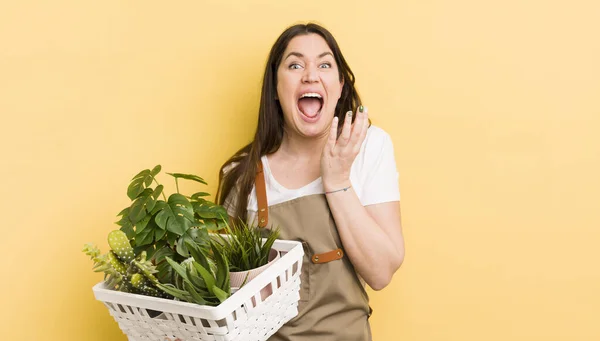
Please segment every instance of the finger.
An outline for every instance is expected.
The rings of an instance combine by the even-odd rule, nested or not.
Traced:
[[[366,106],[364,109],[362,122],[363,121],[362,129],[358,143],[358,149],[357,153],[359,151],[366,137],[368,130],[369,126],[368,115],[368,109]]]
[[[353,115],[352,111],[348,111],[344,120],[342,131],[340,138],[338,141],[338,145],[344,146],[348,144],[350,137],[352,126],[352,115]]]
[[[327,142],[325,146],[324,152],[328,153],[332,153],[335,147],[335,146],[337,138],[338,120],[339,122],[338,116],[334,117],[331,125]]]
[[[369,120],[368,122],[369,117],[368,113],[368,109],[366,106],[364,109],[363,123],[361,135],[362,136],[361,141],[365,139],[369,126]]]
[[[354,146],[355,144],[359,143],[360,137],[362,133],[364,122],[364,108],[365,107],[361,106],[357,109],[356,118],[353,125],[350,143],[350,145]]]

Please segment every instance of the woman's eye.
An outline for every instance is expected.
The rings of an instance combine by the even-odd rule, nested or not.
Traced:
[[[329,63],[324,63],[319,66],[322,68],[331,68],[331,64]]]
[[[291,69],[299,69],[302,67],[298,64],[294,63],[295,64],[292,64],[288,67]]]

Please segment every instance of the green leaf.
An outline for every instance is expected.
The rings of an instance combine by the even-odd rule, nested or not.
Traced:
[[[198,176],[190,174],[174,173],[166,173],[176,178],[181,178],[194,181],[199,182],[203,184],[207,184],[203,179]]]
[[[179,299],[187,302],[188,300],[187,296],[187,292],[176,288],[171,284],[158,284],[157,287],[162,290],[166,293],[170,295]]]
[[[127,194],[130,199],[133,200],[141,193],[142,193],[146,186],[145,187],[145,183],[149,182],[146,180],[149,178],[151,183],[152,177],[150,170],[146,169],[137,174],[132,180],[127,190]]]
[[[156,276],[160,282],[167,283],[171,282],[173,279],[173,269],[169,264],[163,257],[163,261],[157,262],[157,268],[158,272]]]
[[[149,169],[146,169],[141,171],[137,174],[131,179],[132,181],[140,177],[144,177],[147,173],[148,175],[150,171]]]
[[[168,242],[170,246],[175,246],[179,237],[179,236],[173,233],[167,231],[167,242]]]
[[[128,210],[125,215],[122,216],[120,220],[115,223],[119,225],[121,226],[130,225],[132,225],[132,224],[129,218],[129,207]]]
[[[155,246],[157,245],[156,244],[152,244],[152,247],[151,247],[146,250],[148,259],[151,259],[159,248]]]
[[[214,291],[215,296],[219,299],[220,302],[223,302],[231,295],[226,292],[215,286],[213,289]]]
[[[131,209],[129,213],[129,219],[135,224],[146,216],[146,206],[149,200],[153,200],[151,196],[153,192],[151,188],[147,188],[141,192],[135,200],[131,206]]]
[[[118,216],[128,216],[129,214],[130,207],[127,207],[125,208],[116,215]]]
[[[189,267],[187,267],[188,277],[190,281],[195,288],[202,288],[206,287],[204,282],[197,272],[193,266]]]
[[[167,204],[166,202],[162,200],[157,200],[159,201],[156,201],[155,205],[150,214],[154,216],[155,215],[163,209]]]
[[[152,170],[150,173],[152,176],[153,177],[155,177],[161,170],[161,165],[156,165]]]
[[[216,262],[217,266],[216,281],[216,286],[220,288],[225,288],[230,285],[225,281],[229,279],[229,266],[227,260],[223,255],[219,247],[216,243],[212,243],[212,247],[214,258]]]
[[[142,203],[136,201],[135,205],[137,206],[133,207],[130,213],[129,218],[133,224],[135,224],[146,217],[146,212]]]
[[[172,258],[173,257],[174,251],[171,249],[167,247],[163,246],[159,246],[161,242],[157,243],[157,250],[153,257],[154,257],[156,263],[158,263],[165,259],[164,258],[168,256]]]
[[[136,241],[136,245],[139,246],[147,245],[152,243],[153,241],[154,236],[153,229],[149,228],[147,228],[137,234],[135,239]]]
[[[189,235],[185,234],[178,239],[176,249],[177,253],[184,257],[189,257],[189,251],[186,245],[188,243],[193,242],[193,241]]]
[[[209,268],[209,264],[206,256],[202,251],[195,243],[193,240],[186,240],[185,243],[186,243],[187,249],[196,262],[197,262],[206,268]]]
[[[214,276],[205,268],[197,262],[193,262],[192,264],[201,276],[203,279],[206,285],[206,287],[211,294],[214,294],[215,280]]]
[[[182,235],[193,225],[194,221],[193,208],[189,201],[182,194],[175,193],[170,196],[167,204],[156,216],[156,223],[162,228],[179,235]]]
[[[201,204],[211,204],[211,202],[205,199],[199,197],[197,198],[191,198],[192,202],[197,202]]]
[[[164,187],[163,185],[158,185],[155,189],[152,194],[152,197],[155,199],[157,199],[163,191]]]
[[[200,295],[194,288],[190,283],[184,282],[184,288],[190,293],[194,300],[194,303],[204,305],[208,304],[209,303],[200,296]]]
[[[145,188],[137,197],[136,199],[141,198],[145,198],[152,195],[153,191],[153,189],[151,188]]]
[[[229,216],[226,208],[220,205],[215,205],[213,209],[212,209],[222,221],[227,221],[229,220]]]
[[[216,220],[212,219],[204,219],[204,222],[200,224],[200,227],[205,228],[209,231],[215,231],[219,230],[219,228],[216,222]]]
[[[122,231],[126,234],[128,240],[129,239],[133,239],[135,236],[135,232],[132,225],[130,223],[127,225],[122,225],[120,229]]]
[[[213,219],[218,217],[217,213],[213,208],[212,210],[210,205],[206,203],[192,202],[192,204],[195,214],[201,219],[207,219],[205,218]]]
[[[187,274],[185,268],[170,258],[171,257],[167,257],[165,258],[169,264],[177,273],[181,277],[186,281],[188,280],[187,278]]]
[[[136,229],[136,233],[138,234],[144,230],[148,225],[152,217],[149,215],[147,215],[135,225]]]
[[[148,250],[149,252],[151,248],[153,253],[153,251],[154,246],[152,244],[148,244],[146,245],[138,246],[134,248],[134,254],[137,255],[138,255],[144,251],[146,251],[148,254]]]
[[[192,200],[198,200],[202,197],[206,196],[210,196],[210,194],[205,192],[196,192],[198,193],[194,193],[191,197]]]
[[[156,203],[156,200],[151,196],[149,196],[146,201],[145,206],[146,212],[149,213],[152,211]]]
[[[167,231],[159,228],[157,229],[155,229],[155,236],[154,234],[155,240],[160,240],[165,236]]]
[[[195,243],[197,245],[205,250],[208,250],[208,247],[209,235],[207,230],[202,228],[191,228],[185,233],[188,234]]]
[[[160,185],[151,193],[146,202],[146,209],[148,213],[151,213],[155,206],[157,198],[159,197],[163,190],[163,187],[164,186]]]

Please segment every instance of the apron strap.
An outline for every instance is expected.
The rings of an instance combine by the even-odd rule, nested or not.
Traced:
[[[335,260],[342,259],[344,255],[344,253],[342,249],[338,248],[338,249],[327,252],[326,253],[318,254],[313,255],[311,259],[314,264],[321,264],[330,262]]]
[[[257,171],[255,181],[256,192],[258,207],[258,226],[262,228],[266,227],[268,223],[268,207],[266,190],[265,179],[262,162],[260,159],[257,165]]]

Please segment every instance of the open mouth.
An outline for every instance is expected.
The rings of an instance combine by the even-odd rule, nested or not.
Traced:
[[[309,118],[315,118],[320,112],[322,108],[323,104],[323,99],[321,95],[316,93],[306,93],[301,96],[298,100],[297,105],[300,112],[305,116]]]

